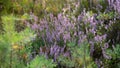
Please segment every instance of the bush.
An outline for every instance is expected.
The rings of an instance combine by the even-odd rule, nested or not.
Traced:
[[[0,35],[0,54],[1,56],[0,61],[1,59],[0,63],[0,67],[2,68],[6,68],[10,67],[14,68],[18,67],[22,68],[20,67],[25,67],[25,64],[27,64],[23,62],[28,62],[29,59],[26,58],[29,56],[29,52],[31,51],[27,50],[29,47],[30,47],[29,44],[26,50],[26,47],[25,47],[27,43],[29,43],[32,39],[30,38],[33,38],[33,32],[29,29],[31,28],[26,28],[26,29],[18,33],[19,32],[15,31],[15,22],[16,18],[12,15],[8,15],[10,16],[2,16],[3,27],[4,29],[4,33]]]
[[[28,68],[53,68],[57,65],[54,63],[53,63],[51,59],[47,59],[43,56],[36,56],[30,63],[27,67]]]

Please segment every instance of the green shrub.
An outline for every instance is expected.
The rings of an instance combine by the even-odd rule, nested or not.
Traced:
[[[19,32],[15,31],[15,23],[16,17],[12,15],[7,15],[9,16],[2,16],[2,20],[4,32],[3,34],[0,34],[0,54],[1,56],[0,61],[1,59],[0,64],[0,68],[7,68],[11,67],[12,68],[17,68],[15,67],[19,68],[23,68],[25,66],[24,59],[26,59],[25,61],[27,61],[27,55],[28,56],[30,51],[25,49],[28,49],[30,47],[28,43],[31,41],[34,35],[32,31],[31,32],[30,28],[26,28],[26,29],[18,33]],[[25,48],[25,46],[26,45],[29,47]]]
[[[43,56],[37,56],[29,63],[31,64],[28,64],[27,68],[53,68],[57,65],[54,63],[53,62],[51,59],[47,59]]]
[[[71,68],[73,67],[78,68],[83,68],[81,67],[90,68],[97,68],[96,64],[94,62],[90,56],[89,45],[87,42],[84,42],[79,45],[75,45],[75,43],[73,42],[71,43],[68,44],[68,45],[70,48],[71,52],[71,56],[72,58],[71,59],[63,56],[60,56],[58,60],[61,64],[61,65]]]
[[[109,68],[114,68],[112,67],[116,68],[120,68],[120,45],[118,44],[112,49],[108,49],[106,50],[107,54],[111,57],[111,60],[106,60],[106,65],[105,66]]]

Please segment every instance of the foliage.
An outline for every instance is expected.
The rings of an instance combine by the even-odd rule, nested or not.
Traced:
[[[71,59],[70,59],[66,57],[63,56],[59,57],[58,61],[63,65],[64,65],[71,68],[72,67],[78,68],[76,67],[83,68],[81,67],[90,68],[94,68],[92,67],[97,68],[97,67],[94,63],[91,57],[90,58],[89,45],[87,42],[82,42],[80,45],[76,46],[73,47],[73,46],[74,43],[70,43],[69,46],[71,45],[72,47],[71,47],[70,47],[72,54],[71,53],[72,57]]]
[[[119,67],[120,61],[120,45],[118,44],[111,50],[112,49],[107,49],[106,51],[109,56],[111,57],[111,61],[108,60],[107,62],[110,63],[105,65],[107,66],[108,68],[110,64],[111,67],[109,68],[116,67],[114,68],[119,68],[120,66]],[[111,64],[112,64],[112,65],[111,66]]]
[[[28,68],[53,68],[57,65],[54,63],[53,63],[51,59],[47,59],[43,56],[36,56],[30,63],[27,67]]]
[[[68,68],[74,67],[76,68],[78,67],[83,68],[81,67],[90,68],[97,68],[95,67],[102,68],[112,68],[116,67],[119,68],[119,57],[120,31],[120,7],[119,9],[120,4],[120,0],[20,0],[22,1],[16,0],[0,0],[0,16],[2,15],[1,20],[2,18],[2,23],[0,23],[1,29],[0,27],[1,32],[0,39],[0,54],[1,56],[0,61],[1,68],[5,68],[9,67],[14,68],[16,67],[21,68],[26,67],[27,62],[28,64],[27,68],[28,67],[36,66],[40,66],[39,67],[44,65],[44,67],[51,66],[49,67]],[[16,16],[12,15],[8,15],[11,14],[15,14]],[[54,62],[56,63],[54,66]],[[42,60],[42,62],[39,61]]]
[[[2,10],[3,14],[12,13],[20,15],[21,14],[33,12],[34,14],[39,16],[43,16],[43,13],[45,16],[46,12],[48,13],[52,13],[55,14],[55,15],[61,11],[62,11],[63,6],[64,8],[64,2],[65,4],[66,0],[56,0],[58,1],[52,0],[20,0],[22,1],[15,0],[11,0],[13,1],[7,0],[8,1],[1,0],[3,1],[0,1],[1,4],[4,4],[2,5],[4,8],[4,10]],[[6,2],[8,3],[5,3]]]
[[[115,15],[117,14],[113,12],[97,14],[92,12],[93,11],[88,11],[84,10],[78,17],[76,17],[72,15],[65,15],[61,13],[60,14],[59,13],[57,17],[51,14],[50,14],[42,19],[38,20],[35,16],[33,20],[36,22],[32,24],[30,24],[32,29],[36,31],[37,35],[41,40],[43,43],[44,41],[44,46],[51,45],[51,48],[49,48],[50,50],[55,43],[55,50],[57,47],[57,45],[62,47],[66,46],[69,42],[73,42],[76,43],[72,46],[77,45],[78,45],[86,39],[87,41],[90,45],[90,53],[91,53],[94,60],[97,63],[98,67],[102,65],[105,63],[101,64],[100,61],[96,61],[99,60],[104,61],[106,58],[110,58],[108,57],[106,57],[106,55],[103,48],[107,49],[107,47],[103,47],[109,44],[108,41],[109,40],[113,38],[108,39],[109,33],[114,27],[113,28],[114,23],[109,21],[114,19],[111,18],[118,17]],[[57,57],[58,55],[59,57],[60,52],[59,54],[56,50]],[[99,59],[102,57],[104,57],[104,59]],[[56,56],[54,56],[54,60],[56,57]],[[108,23],[106,21],[107,19]],[[49,51],[52,52],[52,51],[53,50]],[[67,48],[69,49],[68,46]],[[41,45],[40,43],[39,45]],[[96,58],[97,60],[95,60]],[[98,16],[95,16],[96,15]],[[59,48],[58,49],[59,51]]]
[[[0,0],[0,7],[1,5],[0,13],[0,17],[3,13],[4,14],[10,13],[12,5],[11,0]],[[9,11],[8,12],[8,10],[9,10]]]
[[[21,66],[24,67],[25,65],[22,60],[25,59],[26,59],[26,57],[22,57],[23,55],[28,54],[29,54],[29,51],[27,51],[29,50],[25,51],[26,50],[25,45],[26,44],[31,41],[33,37],[33,32],[29,29],[31,28],[27,28],[19,33],[16,31],[15,30],[15,24],[14,26],[15,22],[15,17],[12,15],[8,15],[10,16],[2,16],[2,20],[4,29],[4,34],[1,34],[0,37],[0,43],[1,41],[0,46],[0,53],[2,57],[0,58],[2,61],[0,63],[1,68],[8,67],[16,68],[16,66],[21,68]],[[29,48],[31,46],[27,47]],[[25,52],[23,53],[24,50]]]

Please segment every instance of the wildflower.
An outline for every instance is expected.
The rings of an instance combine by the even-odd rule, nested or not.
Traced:
[[[34,30],[38,28],[38,26],[35,22],[32,27],[33,31]]]
[[[105,34],[101,36],[98,35],[94,37],[96,38],[93,38],[96,40],[94,41],[101,42],[103,39],[104,41],[107,35]]]
[[[18,44],[14,44],[13,43],[12,48],[16,50],[19,49],[19,45]]]
[[[71,36],[70,38],[70,32],[69,32],[65,34],[64,34],[63,38],[65,43],[68,41],[66,40],[70,40]]]

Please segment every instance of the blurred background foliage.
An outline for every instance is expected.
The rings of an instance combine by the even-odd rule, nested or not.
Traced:
[[[61,11],[62,11],[63,6],[64,6],[67,1],[65,0],[20,0],[22,1],[16,0],[5,0],[7,1],[4,0],[0,0],[0,5],[1,3],[0,7],[1,5],[1,14],[12,13],[21,15],[21,14],[33,12],[36,16],[37,15],[41,16],[46,13],[51,13],[55,14],[55,15]]]

